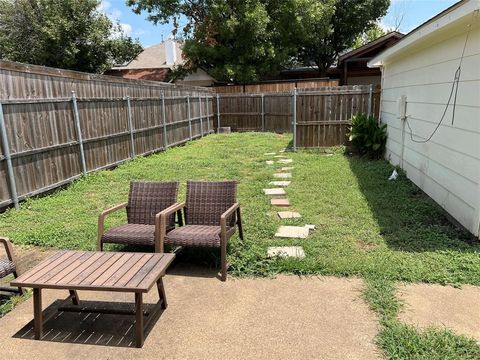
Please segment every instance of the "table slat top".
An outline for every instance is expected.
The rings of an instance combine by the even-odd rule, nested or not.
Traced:
[[[124,292],[148,292],[160,277],[164,276],[168,267],[174,259],[175,254],[100,252],[76,251],[60,251],[12,281],[11,286],[58,289],[115,291]]]

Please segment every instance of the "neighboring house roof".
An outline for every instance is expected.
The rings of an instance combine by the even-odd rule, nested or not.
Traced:
[[[349,59],[354,58],[364,57],[366,55],[376,55],[375,51],[382,47],[394,44],[404,37],[405,35],[397,31],[393,31],[389,33],[362,46],[358,48],[345,53],[338,58],[338,63],[340,64]]]
[[[414,29],[404,37],[396,44],[372,59],[368,64],[369,67],[378,67],[383,65],[391,58],[407,51],[415,48],[431,40],[442,32],[445,36],[449,36],[453,35],[450,30],[452,25],[464,23],[466,32],[468,26],[475,21],[474,16],[477,16],[477,24],[480,8],[480,0],[461,0]]]
[[[182,64],[184,61],[181,48],[181,43],[170,39],[157,44],[144,49],[138,56],[125,66],[118,66],[111,69],[114,70],[146,69],[152,69],[165,68],[170,69],[175,66]],[[172,63],[167,62],[167,46],[175,47],[175,59]]]

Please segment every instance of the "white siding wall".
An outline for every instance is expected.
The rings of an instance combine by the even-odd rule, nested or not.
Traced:
[[[427,46],[416,52],[402,58],[395,59],[384,65],[383,72],[381,120],[387,124],[388,133],[387,150],[386,156],[395,165],[402,165],[402,151],[403,153],[403,167],[410,179],[421,188],[457,220],[475,235],[479,236],[480,214],[480,28],[476,27],[470,34],[464,58],[458,92],[455,122],[451,124],[452,106],[450,106],[442,124],[432,139],[427,144],[419,144],[411,141],[408,127],[403,128],[402,121],[397,118],[397,99],[403,95],[407,95],[407,111],[408,121],[414,133],[424,139],[430,135],[441,117],[448,99],[455,71],[458,66],[465,40],[466,32],[436,44]]]

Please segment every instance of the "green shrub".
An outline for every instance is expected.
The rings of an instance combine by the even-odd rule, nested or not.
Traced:
[[[381,158],[384,152],[387,138],[386,128],[386,124],[380,126],[377,120],[373,116],[368,117],[362,113],[358,113],[352,117],[352,124],[348,136],[353,145],[360,154],[376,159]]]

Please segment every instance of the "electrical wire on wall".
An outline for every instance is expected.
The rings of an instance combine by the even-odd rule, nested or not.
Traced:
[[[454,123],[456,108],[458,89],[462,66],[462,64],[471,29],[471,24],[468,25],[469,30],[468,30],[460,59],[459,65],[455,72],[454,78],[452,84],[449,97],[446,105],[442,115],[438,123],[433,131],[428,138],[419,140],[413,137],[421,138],[422,137],[414,134],[407,117],[405,117],[405,122],[409,129],[410,133],[410,138],[412,142],[419,143],[426,143],[431,140],[443,122],[447,113],[449,107],[453,97],[453,104],[451,124],[453,125]]]

